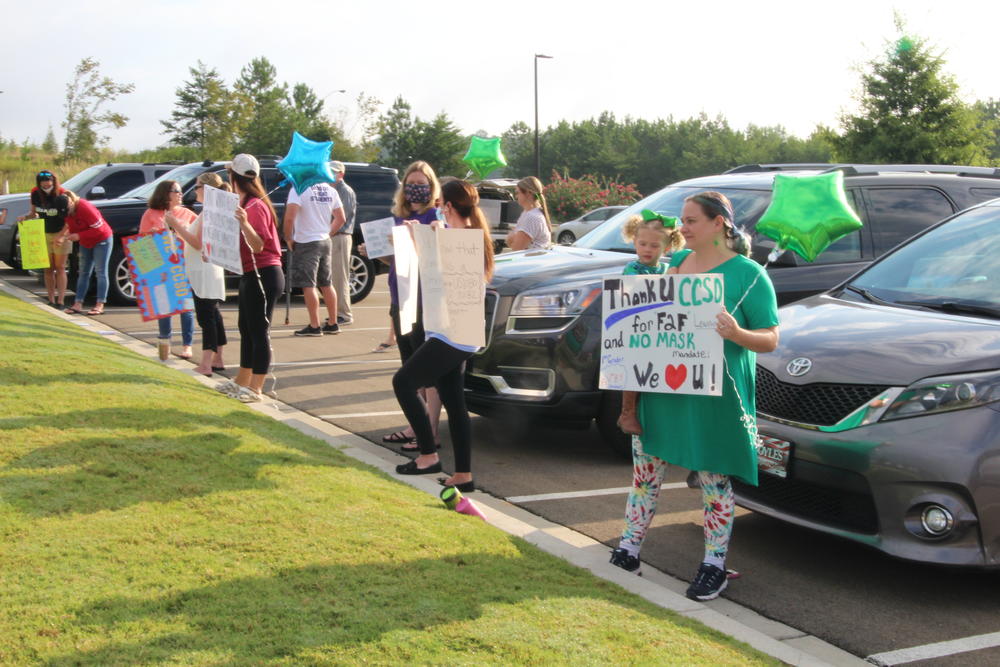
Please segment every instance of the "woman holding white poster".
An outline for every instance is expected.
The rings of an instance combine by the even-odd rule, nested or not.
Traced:
[[[626,507],[626,525],[618,548],[612,551],[611,563],[628,571],[639,572],[639,551],[653,517],[668,463],[673,463],[698,472],[703,496],[705,548],[703,561],[686,594],[690,599],[713,600],[727,585],[726,557],[734,519],[734,500],[730,476],[735,476],[750,484],[757,484],[755,401],[755,352],[770,352],[777,348],[779,323],[774,289],[763,267],[749,259],[749,238],[735,224],[732,204],[724,194],[706,191],[685,199],[680,226],[687,248],[673,254],[667,274],[722,274],[724,281],[724,305],[713,326],[724,342],[725,371],[721,396],[659,393],[640,393],[638,412],[642,435],[633,436],[634,481]]]
[[[206,376],[224,370],[223,348],[227,343],[224,322],[219,306],[226,299],[224,269],[206,261],[202,257],[202,234],[203,216],[199,215],[190,225],[168,212],[164,217],[166,224],[185,241],[185,269],[193,292],[196,318],[202,332],[202,358],[195,371]],[[207,186],[230,191],[229,185],[215,172],[204,172],[198,176],[195,190],[197,202],[204,203],[204,188]]]
[[[420,387],[435,387],[448,415],[450,433],[454,449],[455,471],[451,477],[439,480],[446,486],[454,486],[463,491],[473,491],[471,467],[471,425],[465,402],[463,377],[465,361],[479,348],[451,341],[442,332],[426,329],[424,342],[418,347],[393,377],[393,386],[397,399],[415,434],[420,453],[417,458],[396,468],[398,474],[426,474],[440,472],[441,468],[429,417],[417,393]],[[442,186],[440,212],[450,229],[480,229],[483,235],[483,268],[484,284],[492,277],[494,261],[488,223],[478,204],[479,197],[475,188],[465,181],[453,180]]]

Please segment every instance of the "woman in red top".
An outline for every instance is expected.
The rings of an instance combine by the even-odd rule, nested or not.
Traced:
[[[82,313],[84,299],[90,284],[92,274],[96,271],[97,277],[97,304],[86,314],[91,315],[99,315],[103,313],[108,291],[108,266],[113,240],[113,234],[110,227],[93,204],[68,189],[57,198],[56,210],[64,217],[65,225],[54,242],[55,246],[68,240],[79,242],[80,252],[79,259],[80,263],[74,303],[64,311],[73,314]]]
[[[275,303],[284,290],[284,277],[281,266],[281,252],[275,212],[259,178],[260,167],[256,158],[245,153],[234,157],[228,168],[229,180],[235,193],[240,196],[240,206],[236,210],[236,217],[240,224],[242,240],[240,250],[244,273],[239,283],[238,306],[238,325],[240,333],[240,366],[235,379],[218,385],[219,390],[246,403],[259,402],[271,360],[271,350],[269,332]]]

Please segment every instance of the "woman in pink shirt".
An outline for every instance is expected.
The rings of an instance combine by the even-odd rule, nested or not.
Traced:
[[[172,216],[186,225],[191,223],[197,216],[194,212],[181,205],[182,197],[182,190],[178,181],[167,180],[159,182],[148,201],[148,207],[140,220],[139,234],[150,234],[168,230],[164,217],[169,212]],[[186,359],[191,359],[194,333],[194,312],[188,309],[180,314],[183,350],[176,356]],[[172,332],[172,316],[158,319],[158,351],[160,360],[165,361],[169,357]],[[177,253],[183,253],[183,243],[171,234],[172,242]]]
[[[218,390],[245,403],[259,402],[271,361],[270,329],[275,303],[284,290],[284,276],[281,265],[281,251],[274,209],[261,183],[259,162],[252,155],[240,154],[234,157],[228,168],[230,185],[240,198],[240,205],[236,210],[236,217],[240,224],[241,238],[240,250],[243,272],[239,285],[238,304],[238,325],[240,333],[240,366],[235,379],[218,385]]]
[[[102,315],[107,297],[108,285],[108,267],[113,238],[113,233],[110,227],[93,204],[69,190],[63,193],[56,198],[56,210],[64,218],[65,226],[53,242],[57,245],[70,241],[79,242],[80,254],[79,273],[73,305],[65,309],[66,313],[77,314],[82,313],[84,299],[90,284],[91,276],[97,271],[97,303],[87,314],[92,315]]]

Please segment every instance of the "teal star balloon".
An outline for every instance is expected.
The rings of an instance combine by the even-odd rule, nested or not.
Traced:
[[[330,153],[333,145],[332,141],[319,142],[311,140],[296,132],[293,132],[292,143],[287,154],[276,166],[300,195],[308,188],[318,183],[332,183],[336,180],[329,166]]]
[[[843,172],[837,171],[818,175],[798,176],[786,174],[775,174],[772,201],[756,225],[756,232],[775,240],[779,249],[794,251],[810,263],[832,243],[843,236],[862,227],[862,222],[848,202],[843,185]]]
[[[501,139],[497,137],[489,139],[473,136],[468,150],[463,160],[480,179],[486,178],[491,172],[500,167],[506,166],[507,162],[501,151],[500,146]]]

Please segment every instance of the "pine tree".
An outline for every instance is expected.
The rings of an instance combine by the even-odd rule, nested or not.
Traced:
[[[169,121],[160,121],[164,128],[164,133],[170,135],[170,143],[176,146],[196,147],[202,159],[227,159],[232,155],[234,142],[239,131],[240,119],[240,100],[227,87],[215,69],[210,69],[199,60],[196,67],[189,68],[191,79],[176,91],[175,109]]]

